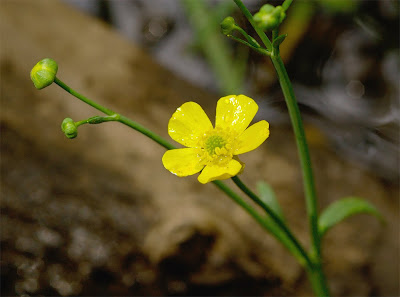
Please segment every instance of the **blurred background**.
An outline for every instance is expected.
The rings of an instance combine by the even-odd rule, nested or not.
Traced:
[[[1,257],[2,295],[86,296],[103,295],[123,296],[200,295],[308,296],[311,292],[305,275],[295,261],[239,208],[210,186],[200,186],[194,178],[178,179],[164,170],[160,161],[163,151],[145,138],[114,123],[80,129],[78,139],[70,141],[58,130],[62,119],[68,117],[78,120],[97,114],[55,86],[36,91],[29,80],[29,71],[36,62],[45,57],[51,57],[59,62],[59,77],[82,93],[168,137],[165,127],[173,111],[185,101],[198,101],[211,116],[218,98],[229,93],[243,93],[254,98],[261,107],[256,119],[267,119],[271,125],[271,136],[264,149],[245,157],[247,171],[242,178],[254,187],[261,177],[272,185],[296,234],[307,245],[307,230],[298,160],[285,103],[273,68],[269,60],[228,39],[220,33],[219,24],[229,14],[252,36],[257,36],[232,1],[174,0],[59,0],[4,0],[0,2],[1,58]],[[281,28],[288,36],[280,48],[302,112],[312,153],[318,191],[322,207],[346,195],[363,196],[387,215],[387,224],[381,226],[373,217],[359,216],[348,220],[328,234],[324,244],[327,275],[335,296],[399,296],[399,125],[400,119],[399,78],[399,1],[295,0]],[[246,0],[245,4],[253,14],[265,3],[279,5],[283,1]]]

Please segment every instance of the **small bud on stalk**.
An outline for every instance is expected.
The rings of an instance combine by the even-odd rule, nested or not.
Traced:
[[[67,138],[72,139],[78,136],[78,130],[76,125],[74,121],[70,118],[65,118],[62,123],[61,126],[62,131],[63,131]]]
[[[45,58],[37,63],[32,69],[30,75],[32,81],[37,89],[42,89],[50,85],[54,82],[58,70],[58,66],[57,62],[49,58]]]
[[[237,29],[237,26],[235,22],[234,18],[229,16],[230,17],[227,17],[222,21],[220,25],[221,27],[221,32],[225,35],[230,35],[233,30]]]

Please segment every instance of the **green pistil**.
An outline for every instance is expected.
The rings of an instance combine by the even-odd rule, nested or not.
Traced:
[[[222,148],[225,146],[226,142],[221,136],[217,135],[213,135],[209,137],[208,138],[205,143],[205,148],[207,151],[209,155],[215,155],[215,150],[218,146],[218,148]]]

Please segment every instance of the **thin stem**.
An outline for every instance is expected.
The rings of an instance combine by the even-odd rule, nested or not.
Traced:
[[[280,56],[273,55],[271,58],[277,72],[282,90],[286,101],[294,132],[298,150],[303,177],[303,181],[306,201],[306,206],[309,217],[311,235],[313,242],[312,246],[313,248],[313,252],[318,259],[320,256],[320,238],[318,230],[318,224],[317,201],[316,192],[315,188],[310,156],[302,121],[301,116],[289,78],[282,60]]]
[[[265,34],[255,23],[253,17],[240,0],[233,0],[247,18],[267,48],[272,53],[270,57],[276,70],[289,112],[296,140],[300,161],[302,171],[306,205],[309,220],[312,248],[311,257],[313,264],[309,268],[309,277],[316,295],[329,296],[329,292],[325,277],[322,270],[321,259],[321,240],[318,231],[318,207],[310,156],[300,113],[291,83],[285,67],[279,53],[279,46],[273,49],[271,43]],[[286,0],[283,5],[283,9],[288,9],[293,0]],[[273,32],[275,39],[277,35],[277,31]]]
[[[225,35],[228,37],[249,47],[253,49],[259,53],[265,55],[269,56],[271,54],[265,49],[260,47],[260,48],[255,47],[249,43],[244,40],[241,39],[235,36],[231,35]]]
[[[312,263],[308,255],[302,246],[286,225],[274,211],[268,206],[253,192],[240,180],[238,176],[235,176],[231,178],[236,185],[250,198],[257,204],[264,209],[276,224],[277,224],[290,240],[302,256],[308,266],[312,266]]]
[[[283,4],[282,3],[282,8],[286,11],[290,6],[292,4],[293,0],[285,0]]]
[[[270,228],[267,222],[263,216],[258,213],[255,209],[248,204],[236,193],[228,186],[224,183],[224,182],[216,180],[218,181],[213,181],[214,186],[215,185],[232,199],[251,215],[260,225],[268,231],[270,231]],[[303,260],[307,261],[306,258]]]
[[[58,85],[71,94],[84,102],[110,116],[109,120],[115,120],[128,126],[145,135],[167,149],[175,149],[176,147],[157,134],[149,130],[143,126],[133,121],[126,117],[116,113],[87,98],[74,90],[56,77],[55,81]],[[315,269],[315,267],[320,267],[320,263],[318,261],[317,266],[313,264],[305,251],[297,240],[282,221],[277,217],[273,211],[264,205],[263,207],[295,246],[304,259],[307,266],[312,284],[316,282],[320,283],[319,280],[323,275],[319,273],[320,269]],[[229,187],[220,181],[214,181],[213,183],[243,208],[264,228],[269,231],[270,227],[264,217],[257,212]],[[237,178],[232,178],[238,186],[255,201],[260,202],[258,197],[253,193]],[[281,242],[285,244],[286,243],[279,238]]]
[[[260,46],[256,40],[252,37],[247,34],[248,33],[244,31],[241,27],[237,26],[235,27],[237,31],[239,31],[242,35],[243,36],[247,39],[250,44],[251,44],[256,48],[260,48]]]
[[[59,79],[56,77],[54,81],[55,83],[72,95],[84,102],[100,111],[108,115],[112,115],[115,114],[114,112],[106,108],[87,98],[81,94],[77,92],[71,88]]]
[[[113,116],[115,120],[126,125],[147,136],[162,146],[167,149],[175,149],[176,147],[160,136],[134,121],[133,121],[126,117],[116,113],[89,99],[77,92],[60,80],[60,79],[56,78],[55,81],[58,85],[71,94],[84,102],[108,115]]]
[[[96,103],[77,92],[57,78],[56,83],[68,92],[77,98],[103,112],[110,115],[110,117],[104,117],[108,120],[114,120],[124,124],[133,129],[141,133],[150,138],[168,150],[177,148],[160,136],[134,121],[133,121],[126,117],[119,114],[115,113],[108,109]],[[252,207],[248,204],[237,194],[228,186],[221,181],[213,181],[213,184],[216,186],[226,194],[233,200],[238,204],[247,212],[264,228],[269,231],[270,227],[263,216],[262,216]],[[90,118],[90,119],[78,122],[76,123],[82,124],[86,123],[91,119],[96,118],[94,117]]]
[[[133,121],[128,118],[124,116],[120,115],[120,117],[119,122],[120,122],[132,128],[150,138],[168,150],[174,149],[177,148],[162,137],[155,133],[149,130],[143,126],[134,121]]]
[[[277,49],[273,49],[271,59],[277,72],[279,80],[288,108],[293,127],[299,153],[300,161],[303,174],[303,178],[305,193],[307,209],[309,215],[310,221],[311,236],[313,241],[312,245],[314,250],[313,252],[317,258],[320,258],[320,242],[318,230],[317,200],[310,158],[306,139],[300,113],[295,97],[291,83],[282,60]],[[243,13],[247,18],[261,38],[264,42],[265,33],[254,23],[253,17],[240,0],[234,0]],[[268,38],[268,45],[272,45],[271,44]],[[275,35],[277,35],[277,31],[274,31]]]
[[[278,75],[279,81],[286,101],[294,132],[302,171],[304,188],[305,193],[306,207],[308,215],[312,245],[312,249],[311,256],[314,263],[312,273],[309,277],[313,277],[312,282],[314,290],[318,295],[329,296],[329,292],[325,277],[322,270],[321,259],[321,242],[320,235],[318,231],[318,207],[311,162],[308,146],[299,109],[292,86],[283,62],[279,54],[279,50],[275,49],[271,56],[271,59]],[[318,287],[316,284],[315,279],[318,278]]]
[[[268,37],[267,36],[255,23],[252,15],[247,8],[242,2],[241,0],[233,0],[239,8],[249,21],[255,30],[266,47],[268,51],[272,51],[272,44]]]

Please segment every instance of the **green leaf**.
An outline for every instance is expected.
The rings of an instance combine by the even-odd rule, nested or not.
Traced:
[[[257,188],[260,195],[259,197],[265,205],[266,205],[270,208],[283,220],[285,220],[284,217],[282,210],[277,199],[274,191],[270,185],[265,182],[262,181],[257,183]]]
[[[287,36],[287,34],[282,35],[278,36],[274,41],[273,39],[273,47],[275,47],[275,48],[279,46],[285,39]]]
[[[306,265],[303,257],[291,240],[288,237],[281,229],[281,228],[270,216],[266,216],[264,220],[268,229],[288,250],[294,255],[303,266]],[[280,217],[282,221],[285,221],[284,215],[282,210],[277,199],[274,191],[270,185],[262,181],[257,183],[257,188],[260,195],[259,196],[260,200],[272,210],[276,215]]]
[[[331,228],[346,218],[356,214],[365,213],[374,215],[378,218],[383,221],[383,217],[375,207],[366,201],[356,197],[347,197],[334,202],[325,209],[321,215],[319,219],[319,232],[321,237]]]

